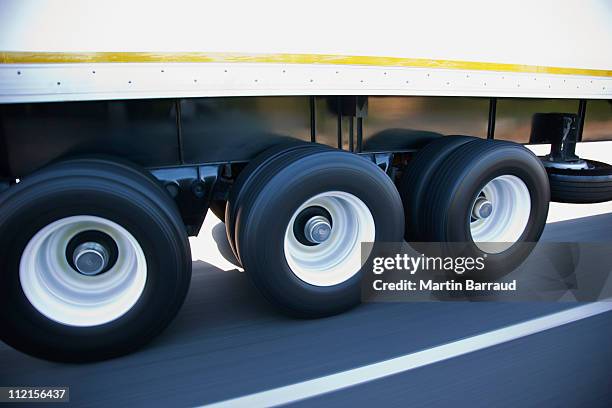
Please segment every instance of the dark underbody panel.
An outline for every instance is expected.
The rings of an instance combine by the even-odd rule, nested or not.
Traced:
[[[118,156],[148,168],[172,167],[184,165],[239,162],[247,161],[267,147],[289,139],[313,141],[353,151],[408,151],[417,149],[432,138],[442,135],[467,134],[482,137],[492,136],[489,121],[492,105],[496,108],[494,138],[528,143],[533,114],[540,112],[577,112],[578,100],[504,99],[453,97],[282,97],[232,97],[50,103],[35,103],[0,105],[0,179],[19,178],[53,161],[67,157],[87,155],[103,155]],[[612,105],[607,101],[589,101],[584,127],[583,141],[612,140]]]

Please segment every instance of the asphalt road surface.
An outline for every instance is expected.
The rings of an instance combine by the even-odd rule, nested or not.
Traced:
[[[205,262],[195,261],[193,267],[193,280],[186,304],[173,324],[157,339],[144,350],[119,359],[88,365],[67,365],[43,361],[26,356],[0,343],[0,386],[70,386],[71,406],[194,406],[223,401],[317,378],[417,352],[578,306],[570,303],[407,303],[367,304],[345,314],[320,320],[297,320],[284,317],[267,305],[251,285],[244,273],[235,269],[223,270]],[[511,341],[386,377],[297,402],[304,406],[388,406],[503,406],[612,407],[612,312],[607,312]],[[612,241],[612,213],[548,224],[543,239],[555,241]],[[215,227],[213,234],[222,253],[228,255],[221,227]]]

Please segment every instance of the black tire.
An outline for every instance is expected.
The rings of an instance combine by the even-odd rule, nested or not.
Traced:
[[[225,222],[225,218],[226,206],[227,202],[223,200],[212,200],[209,204],[209,209],[220,221],[224,223]]]
[[[320,150],[298,149],[282,156],[270,163],[265,172],[261,172],[250,181],[251,188],[247,189],[237,211],[236,228],[236,240],[238,253],[244,267],[256,286],[270,302],[287,314],[303,317],[318,317],[339,313],[360,303],[360,288],[361,270],[356,271],[353,275],[338,283],[325,286],[308,283],[297,276],[288,264],[284,248],[285,234],[296,210],[309,199],[319,194],[334,191],[346,192],[358,198],[367,206],[375,225],[375,241],[394,242],[401,240],[403,233],[403,213],[400,198],[394,185],[384,172],[371,162],[351,153],[328,149]]]
[[[409,242],[418,242],[422,240],[420,210],[423,200],[423,196],[431,184],[433,175],[438,168],[451,153],[460,146],[478,139],[470,136],[447,136],[435,140],[421,149],[409,163],[398,183],[398,189],[403,202],[405,218],[405,239]]]
[[[310,151],[321,150],[331,150],[328,146],[318,144],[299,141],[285,142],[265,150],[248,163],[248,164],[240,173],[230,191],[225,211],[225,222],[227,238],[233,253],[238,261],[241,262],[236,248],[235,235],[235,222],[238,209],[245,193],[250,187],[250,183],[258,174],[267,172],[269,166],[274,160],[296,150],[300,150],[305,149]]]
[[[612,200],[612,166],[605,163],[588,160],[589,169],[567,169],[547,168],[551,192],[551,201],[566,203],[593,203],[604,202]]]
[[[174,202],[154,178],[130,164],[99,159],[76,159],[52,165],[29,176],[0,196],[0,246],[4,249],[0,255],[0,338],[13,347],[31,355],[52,360],[79,362],[101,360],[128,353],[144,345],[161,332],[172,320],[182,305],[188,289],[191,275],[191,257],[186,231]],[[113,320],[102,324],[78,326],[65,324],[46,316],[29,301],[23,289],[20,276],[20,264],[23,252],[33,236],[46,226],[58,220],[77,215],[100,217],[117,224],[129,232],[138,243],[146,260],[146,279],[143,290],[131,308]]]
[[[496,279],[510,272],[527,257],[540,237],[546,222],[550,195],[547,175],[542,163],[533,153],[521,145],[511,142],[484,140],[477,140],[464,144],[456,149],[444,160],[431,178],[431,182],[424,196],[420,212],[422,219],[422,239],[428,242],[465,243],[465,256],[479,257],[487,255],[485,275],[476,277],[488,279]],[[472,239],[470,227],[472,207],[479,193],[488,182],[501,175],[510,175],[518,177],[525,185],[529,193],[531,204],[527,223],[520,236],[511,246],[499,253],[488,253],[478,248]]]

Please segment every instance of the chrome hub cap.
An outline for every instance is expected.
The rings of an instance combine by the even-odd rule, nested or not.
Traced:
[[[304,231],[305,236],[308,241],[314,244],[318,244],[322,243],[328,239],[331,233],[332,226],[327,218],[319,215],[311,218],[307,221],[305,226]]]
[[[489,217],[493,211],[493,207],[490,201],[483,197],[478,197],[473,207],[472,213],[472,217],[476,219],[484,219]]]
[[[109,260],[109,252],[102,244],[95,242],[86,242],[81,244],[75,249],[73,257],[73,262],[78,272],[84,275],[90,276],[99,274],[107,267]]]

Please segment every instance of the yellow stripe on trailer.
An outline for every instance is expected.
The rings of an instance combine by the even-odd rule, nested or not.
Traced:
[[[222,53],[178,52],[159,53],[153,52],[94,52],[90,53],[72,52],[0,52],[0,64],[43,64],[86,63],[268,63],[291,64],[322,64],[360,66],[428,68],[460,70],[491,71],[525,73],[535,73],[565,75],[574,75],[612,77],[612,70],[557,67],[519,64],[432,59],[371,56],[351,56],[327,54],[290,54],[286,53],[270,54]]]

